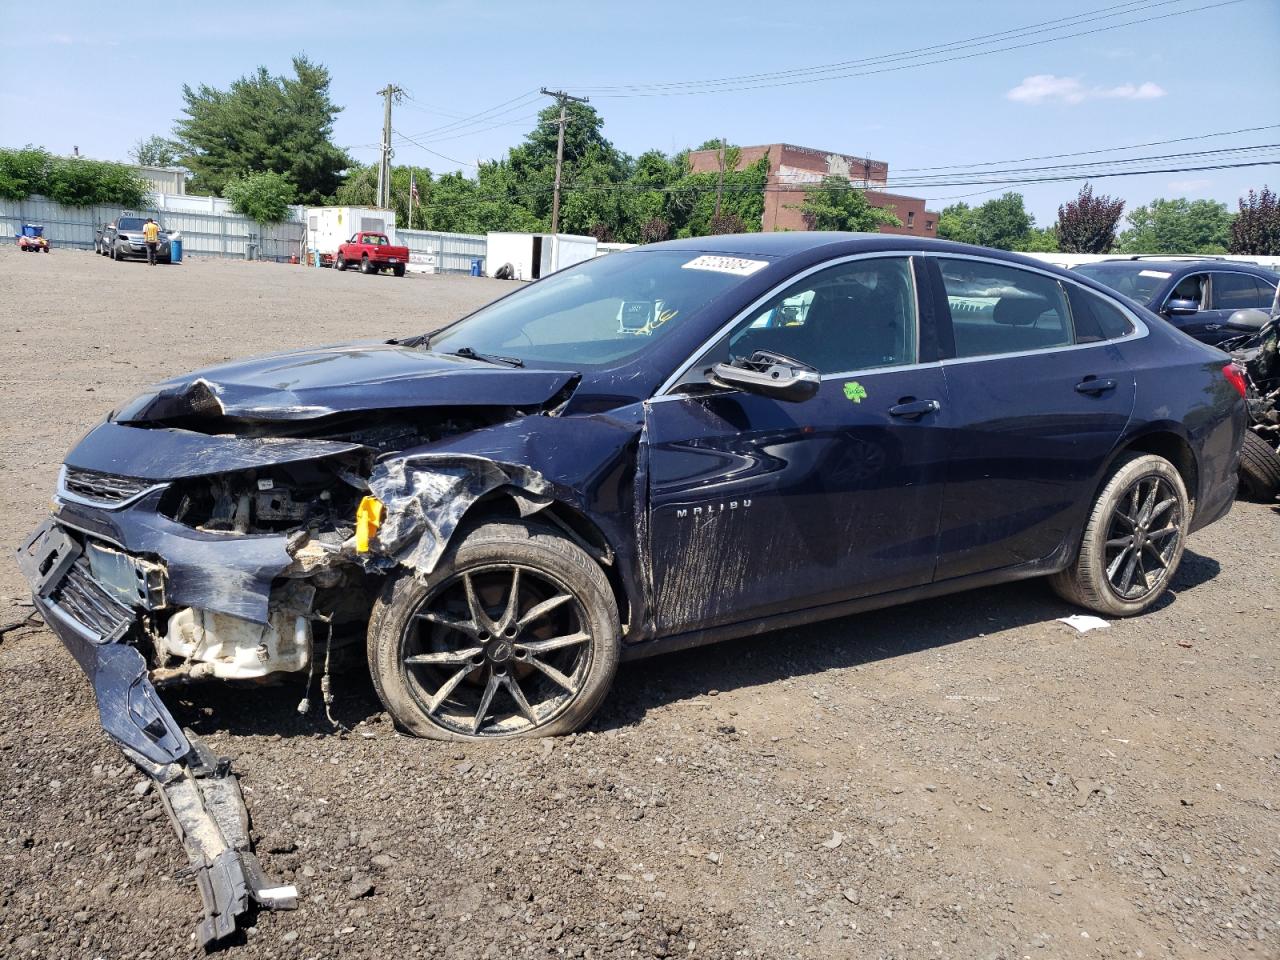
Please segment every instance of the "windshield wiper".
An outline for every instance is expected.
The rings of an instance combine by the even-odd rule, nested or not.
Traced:
[[[515,367],[525,367],[522,359],[497,355],[490,355],[478,353],[471,348],[465,346],[453,351],[449,351],[445,354],[496,364],[503,364]]]

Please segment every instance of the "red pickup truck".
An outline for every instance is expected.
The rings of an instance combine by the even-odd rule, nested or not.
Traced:
[[[358,232],[340,246],[334,261],[334,268],[340,271],[358,266],[362,273],[369,274],[389,269],[398,277],[404,276],[410,252],[406,246],[392,245],[385,234],[372,232]]]

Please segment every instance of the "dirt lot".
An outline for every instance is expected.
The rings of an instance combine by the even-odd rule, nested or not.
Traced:
[[[300,684],[245,689],[218,683],[167,696],[177,715],[240,769],[268,874],[303,890],[299,911],[262,915],[230,957],[591,957],[1280,957],[1280,722],[1275,645],[1280,624],[1280,516],[1271,508],[1240,503],[1228,519],[1193,537],[1170,596],[1150,615],[1080,636],[1054,619],[1073,611],[1031,581],[624,666],[612,698],[587,732],[558,740],[455,748],[398,736],[360,674],[338,678],[338,717],[355,732],[339,737],[321,717],[297,715]],[[0,539],[11,548],[42,514],[63,452],[108,409],[160,377],[241,354],[429,328],[510,288],[501,282],[463,278],[374,278],[284,266],[203,260],[156,270],[69,251],[32,257],[0,248],[3,334]],[[0,654],[0,956],[119,958],[193,956],[198,899],[159,803],[100,730],[90,689],[68,653],[38,624],[5,634]],[[11,560],[0,563],[0,622],[13,619],[25,589]]]

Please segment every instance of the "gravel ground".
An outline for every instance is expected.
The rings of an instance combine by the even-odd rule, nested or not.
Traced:
[[[297,912],[261,915],[232,957],[714,957],[821,958],[1280,957],[1280,723],[1276,709],[1280,516],[1270,507],[1240,503],[1230,516],[1192,539],[1170,596],[1150,615],[1082,635],[1054,620],[1072,611],[1036,582],[994,588],[623,666],[613,696],[588,731],[564,739],[459,747],[398,736],[359,669],[335,679],[345,736],[314,715],[299,717],[300,684],[247,688],[215,683],[165,695],[178,715],[240,770],[267,875],[302,888]],[[3,350],[0,539],[13,547],[43,512],[62,453],[107,410],[155,379],[214,361],[278,348],[427,329],[511,288],[502,282],[448,277],[375,278],[267,264],[200,260],[154,269],[67,250],[32,257],[0,248]],[[76,665],[46,629],[32,624],[0,641],[0,956],[63,958],[194,957],[198,900],[160,804],[100,730],[90,689]],[[12,562],[0,563],[0,623],[21,615],[24,586]]]

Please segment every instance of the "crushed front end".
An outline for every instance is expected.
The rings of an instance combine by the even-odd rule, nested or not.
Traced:
[[[21,546],[18,559],[42,616],[83,668],[93,686],[103,728],[156,784],[196,874],[206,913],[198,934],[206,946],[235,933],[237,919],[253,907],[292,907],[296,893],[264,880],[250,842],[249,821],[234,773],[174,720],[155,686],[207,677],[245,680],[311,668],[318,625],[326,643],[367,616],[365,573],[350,552],[355,504],[363,494],[359,471],[367,469],[368,453],[357,443],[251,439],[170,429],[144,429],[107,422],[92,431],[66,459],[50,515]]]

